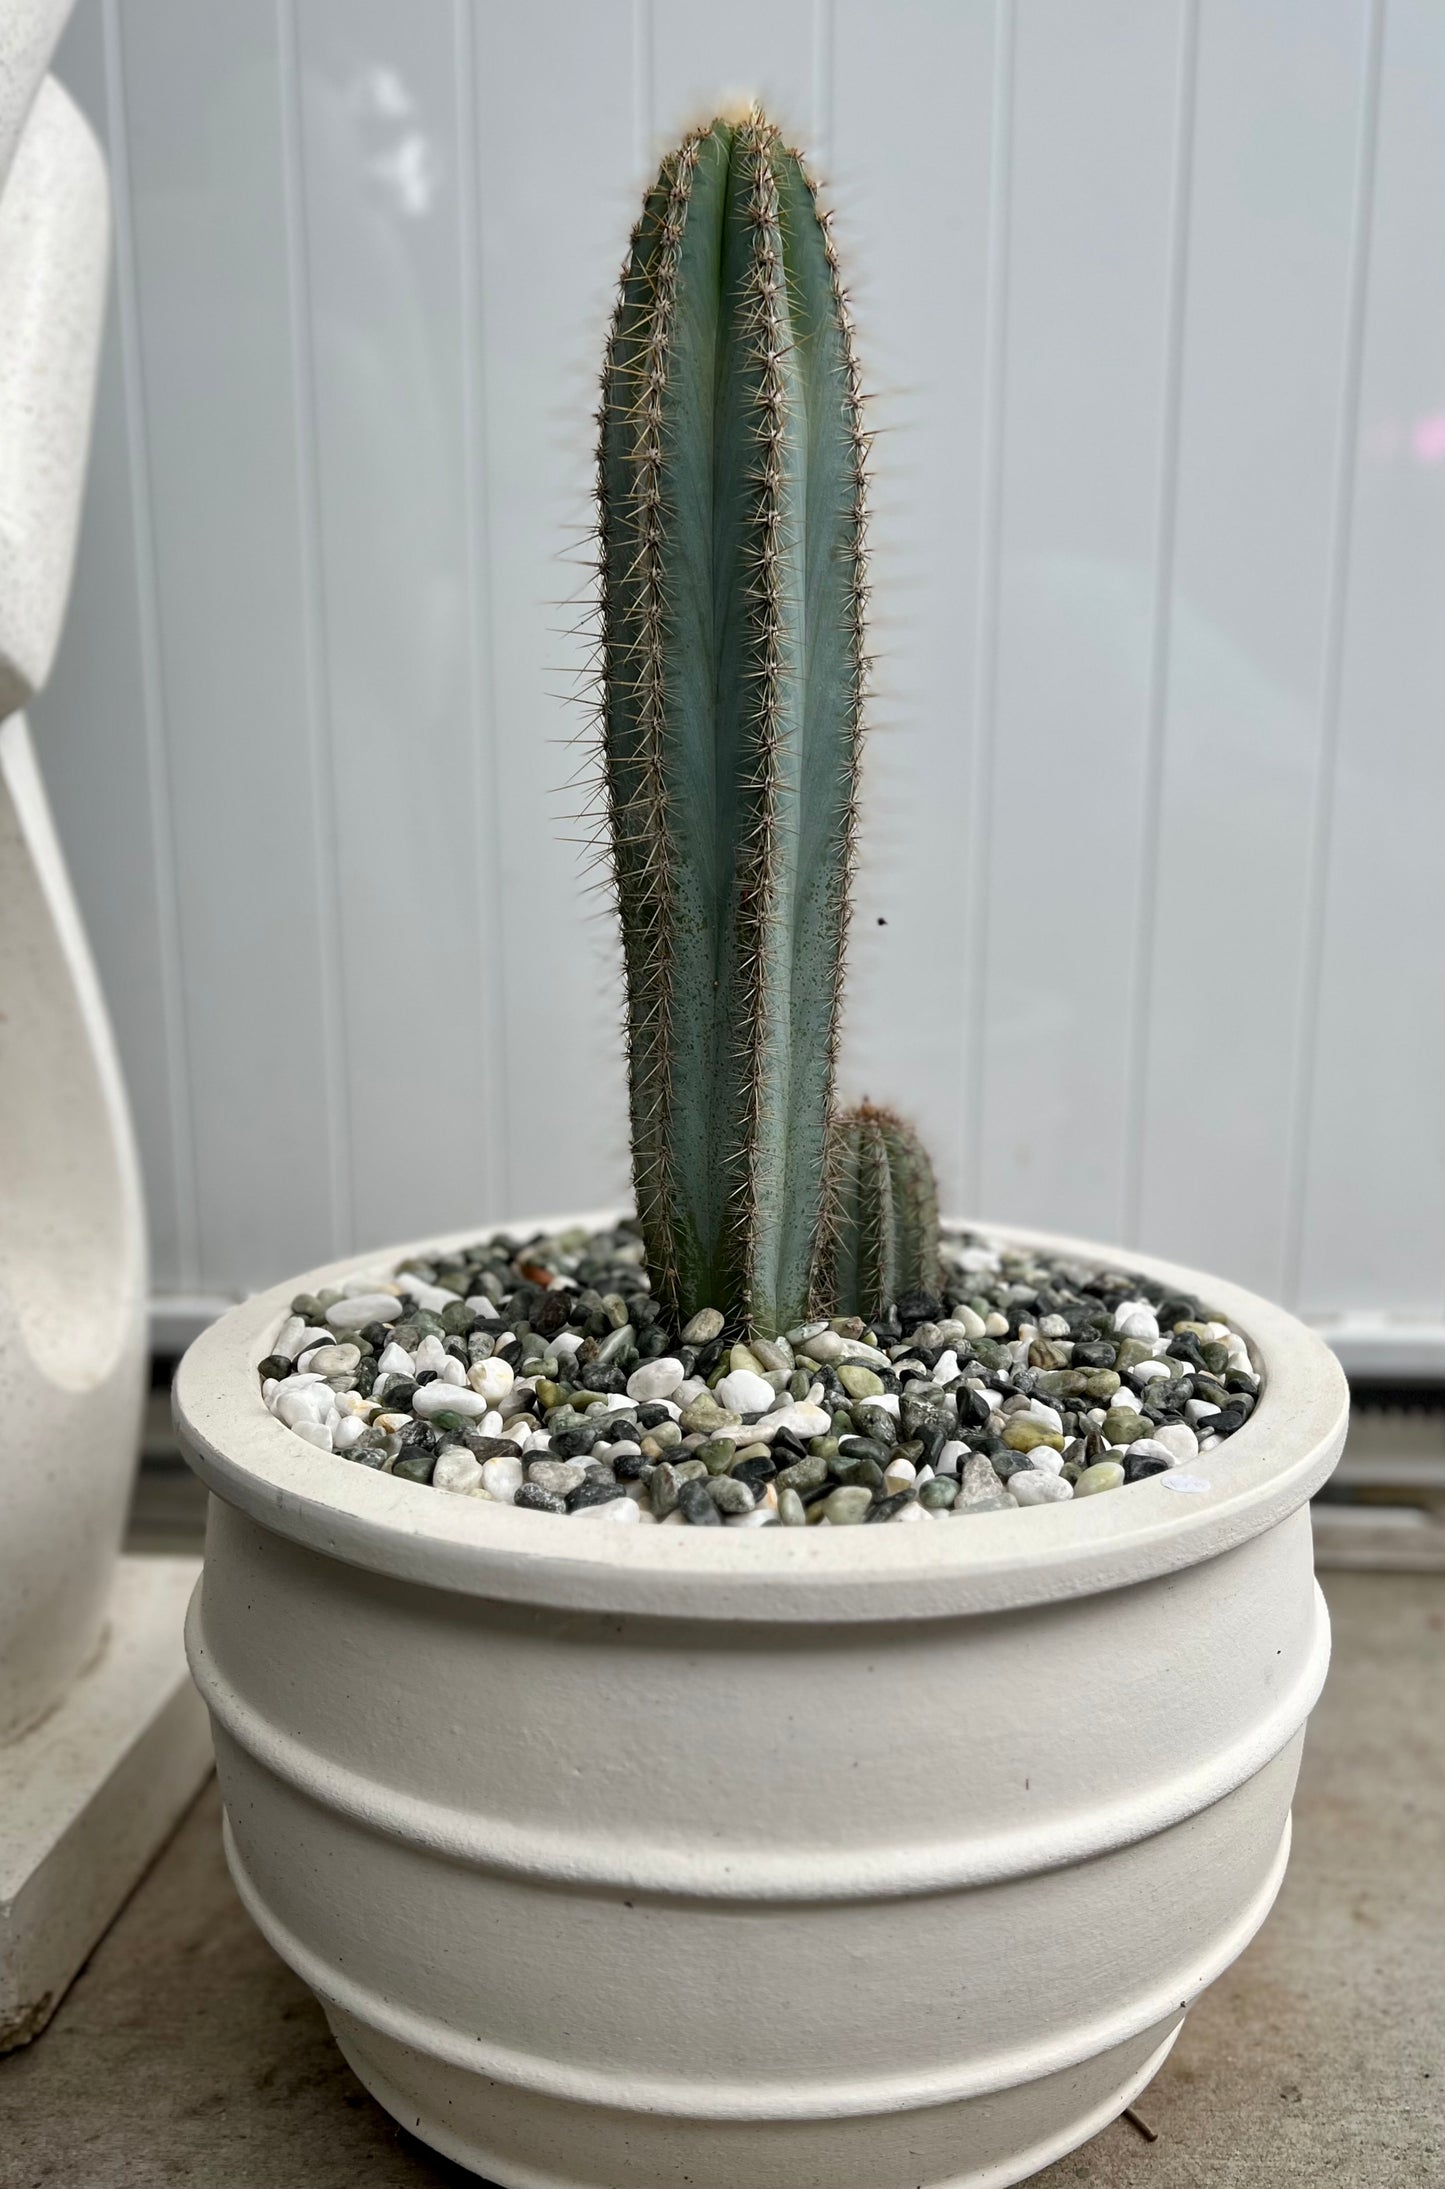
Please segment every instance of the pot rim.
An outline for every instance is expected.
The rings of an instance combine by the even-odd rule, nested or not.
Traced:
[[[1243,1332],[1264,1374],[1260,1399],[1244,1427],[1176,1475],[1209,1481],[1204,1494],[1179,1494],[1164,1473],[1105,1496],[909,1528],[707,1530],[560,1524],[554,1516],[448,1494],[374,1471],[307,1445],[263,1407],[255,1375],[295,1294],[370,1271],[383,1275],[406,1255],[459,1248],[501,1228],[519,1234],[616,1222],[613,1209],[470,1227],[373,1253],[352,1253],[258,1294],[228,1311],[187,1349],[174,1383],[174,1413],[185,1456],[211,1492],[264,1526],[310,1550],[383,1575],[461,1593],[571,1610],[776,1623],[939,1617],[1000,1611],[1092,1594],[1164,1575],[1220,1554],[1286,1519],[1327,1479],[1344,1441],[1349,1389],[1335,1354],[1299,1319],[1250,1291],[1167,1260],[1029,1228],[970,1220],[957,1228],[1150,1277],[1214,1305]]]

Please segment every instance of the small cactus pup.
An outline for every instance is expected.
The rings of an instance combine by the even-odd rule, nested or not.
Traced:
[[[829,231],[802,163],[758,112],[694,132],[664,160],[634,233],[607,348],[600,417],[601,739],[611,861],[624,946],[634,1184],[654,1290],[680,1321],[706,1305],[765,1335],[803,1321],[816,1299],[825,1247],[825,1173],[853,837],[863,669],[864,439],[849,327]]]
[[[937,1293],[940,1280],[938,1195],[933,1165],[915,1130],[891,1110],[866,1103],[836,1116],[831,1137],[830,1170],[834,1201],[832,1282],[834,1311],[871,1320],[907,1292]]]

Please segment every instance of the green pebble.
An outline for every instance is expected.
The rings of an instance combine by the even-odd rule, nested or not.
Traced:
[[[1142,1339],[1125,1337],[1118,1340],[1116,1353],[1115,1366],[1118,1371],[1123,1373],[1145,1361],[1154,1359],[1152,1344]]]
[[[701,1394],[684,1408],[680,1417],[680,1427],[688,1433],[700,1433],[709,1437],[723,1426],[739,1424],[740,1416],[721,1406],[712,1395]]]
[[[715,1308],[705,1307],[696,1312],[684,1326],[680,1334],[680,1342],[698,1348],[703,1347],[720,1335],[724,1327],[724,1316]]]
[[[1121,1378],[1113,1369],[1097,1369],[1089,1372],[1085,1377],[1083,1394],[1096,1401],[1105,1401],[1113,1397],[1121,1387]]]
[[[732,1465],[738,1448],[731,1439],[713,1438],[698,1448],[693,1456],[702,1461],[710,1476],[719,1476],[727,1473]]]
[[[957,1495],[958,1485],[953,1478],[944,1476],[935,1478],[924,1484],[918,1493],[918,1501],[927,1511],[947,1511],[951,1509]]]
[[[786,1527],[798,1527],[807,1525],[807,1511],[796,1490],[790,1487],[779,1489],[777,1496],[778,1523]]]
[[[884,1387],[882,1380],[874,1371],[862,1365],[852,1364],[842,1364],[836,1370],[838,1380],[855,1400],[877,1397],[883,1393]]]
[[[1042,1444],[1061,1452],[1064,1448],[1064,1437],[1034,1417],[1024,1414],[1016,1414],[1009,1421],[1003,1433],[1003,1443],[1013,1451],[1027,1453]]]
[[[739,1343],[730,1348],[729,1361],[730,1371],[742,1371],[759,1375],[765,1374],[764,1365],[748,1346]]]
[[[819,1487],[827,1480],[829,1469],[828,1462],[820,1457],[809,1455],[780,1471],[775,1479],[779,1495],[786,1489],[799,1492]]]
[[[704,1462],[693,1455],[684,1460],[673,1463],[673,1471],[678,1484],[690,1480],[708,1478],[708,1470]]]
[[[1123,1486],[1127,1477],[1122,1464],[1112,1461],[1104,1461],[1093,1464],[1079,1472],[1075,1480],[1075,1497],[1083,1497]]]
[[[1108,1412],[1102,1425],[1102,1433],[1107,1443],[1118,1446],[1139,1440],[1150,1433],[1150,1425],[1134,1407],[1117,1407]]]
[[[835,1489],[824,1502],[824,1515],[834,1526],[859,1524],[864,1520],[873,1502],[872,1490],[859,1485],[848,1484]]]

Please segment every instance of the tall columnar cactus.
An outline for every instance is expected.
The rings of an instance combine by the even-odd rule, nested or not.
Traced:
[[[674,1314],[710,1304],[768,1334],[798,1322],[813,1304],[826,1245],[825,1170],[853,828],[862,671],[864,484],[858,387],[836,260],[809,176],[757,113],[698,131],[665,159],[633,236],[609,342],[603,383],[599,469],[603,654],[602,738],[613,866],[625,951],[634,1183],[653,1283]]]
[[[834,1119],[829,1169],[835,1197],[835,1239],[830,1285],[836,1310],[872,1318],[906,1291],[936,1292],[940,1275],[938,1197],[932,1162],[914,1130],[892,1111],[866,1103]]]

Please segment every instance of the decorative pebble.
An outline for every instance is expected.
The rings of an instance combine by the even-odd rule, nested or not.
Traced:
[[[1025,1469],[1011,1475],[1007,1487],[1009,1496],[1021,1507],[1070,1500],[1074,1494],[1073,1485],[1057,1476],[1032,1469]]]
[[[481,1466],[480,1477],[482,1484],[494,1500],[505,1503],[511,1503],[524,1481],[524,1464],[521,1458],[498,1455],[487,1459]]]
[[[1249,1420],[1262,1391],[1242,1335],[1194,1302],[1141,1277],[950,1233],[936,1296],[908,1295],[869,1324],[844,1316],[726,1345],[723,1312],[705,1306],[678,1329],[650,1299],[638,1231],[628,1222],[598,1232],[487,1240],[433,1262],[421,1254],[392,1280],[362,1274],[317,1296],[298,1292],[258,1368],[259,1395],[279,1423],[338,1464],[362,1464],[422,1486],[544,1514],[635,1526],[824,1527],[928,1523],[1092,1496],[1150,1479],[1203,1493],[1209,1477],[1183,1472]]]
[[[715,1389],[715,1398],[720,1406],[742,1417],[756,1417],[774,1406],[778,1394],[762,1374],[743,1368],[735,1368],[720,1380]]]
[[[469,1452],[462,1448],[454,1448],[442,1452],[438,1457],[432,1477],[433,1487],[459,1492],[470,1492],[483,1482],[485,1473],[483,1465]]]
[[[1089,1496],[1124,1486],[1126,1479],[1125,1467],[1116,1461],[1099,1461],[1081,1471],[1074,1484],[1074,1497]]]
[[[326,1320],[333,1331],[362,1330],[374,1323],[390,1324],[400,1319],[403,1312],[402,1302],[392,1293],[369,1292],[338,1299],[326,1309]]]
[[[650,1361],[636,1369],[628,1378],[626,1388],[628,1397],[640,1403],[667,1400],[685,1379],[681,1361],[668,1355]]]

